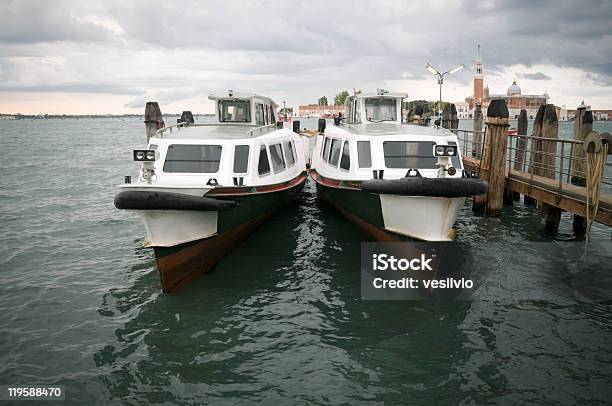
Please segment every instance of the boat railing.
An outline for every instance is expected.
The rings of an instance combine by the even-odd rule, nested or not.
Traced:
[[[182,128],[193,127],[210,127],[223,125],[227,125],[229,124],[211,123],[205,123],[199,124],[183,122],[177,122],[179,123],[172,124],[157,130],[155,135],[162,138],[166,132],[172,133],[174,129],[175,130],[181,130]],[[258,136],[272,131],[277,128],[277,124],[268,124],[270,125],[261,126],[248,131],[247,132],[247,136],[250,137]]]
[[[535,137],[531,135],[520,135],[512,134],[507,137],[507,148],[506,161],[508,165],[507,171],[509,175],[513,171],[521,172],[544,176],[558,181],[559,185],[573,183],[581,184],[586,182],[586,176],[583,168],[586,168],[586,157],[580,157],[574,156],[574,148],[582,148],[583,141],[552,138]],[[474,141],[474,131],[455,129],[451,131],[458,135],[464,156],[480,160],[483,154],[485,139],[485,131],[477,132],[479,140]],[[601,183],[608,187],[612,186],[612,155],[607,155]]]
[[[268,124],[270,125],[266,125],[258,127],[252,130],[251,130],[247,133],[249,137],[253,137],[262,135],[270,132],[277,129],[277,124]]]
[[[199,124],[183,122],[177,122],[179,123],[172,124],[157,130],[155,134],[163,138],[164,132],[168,132],[172,133],[174,129],[179,130],[184,127],[198,127],[215,126],[219,124],[217,123],[211,123]]]

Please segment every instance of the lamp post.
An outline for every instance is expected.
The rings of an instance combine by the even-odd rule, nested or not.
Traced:
[[[285,100],[283,100],[283,110],[284,120],[286,123],[287,119],[287,115],[285,103]]]
[[[429,63],[427,63],[426,68],[429,72],[433,74],[438,76],[438,83],[440,87],[439,90],[439,115],[442,116],[442,88],[444,77],[445,75],[455,73],[459,71],[464,68],[464,64],[459,65],[454,68],[443,73],[441,73],[436,69]]]

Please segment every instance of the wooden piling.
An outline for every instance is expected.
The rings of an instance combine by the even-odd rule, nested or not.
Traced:
[[[423,112],[423,107],[420,105],[418,105],[414,108],[412,117],[411,122],[416,125],[421,125],[422,116]]]
[[[558,135],[558,119],[556,113],[555,106],[551,104],[546,104],[542,121],[541,143],[542,153],[541,163],[542,161],[541,175],[551,179],[555,179],[556,160],[555,158]]]
[[[448,129],[452,128],[451,127],[451,108],[449,103],[445,103],[444,106],[442,116],[442,127]]]
[[[476,105],[474,112],[473,130],[472,151],[472,156],[477,159],[481,159],[482,149],[482,142],[483,134],[482,136],[483,124],[483,119],[482,110],[480,105]]]
[[[423,108],[423,113],[421,121],[423,126],[428,126],[430,125],[431,117],[431,112],[428,106],[429,105],[424,105]]]
[[[489,183],[489,187],[486,194],[475,197],[473,209],[476,211],[486,208],[486,214],[497,216],[501,215],[505,182],[506,155],[507,145],[507,129],[509,126],[509,114],[505,100],[492,100],[487,110],[487,116],[485,132],[485,141],[483,156],[481,162],[480,177]]]
[[[542,126],[545,109],[547,105],[541,105],[538,110],[534,123],[532,132],[532,136],[530,148],[529,171],[527,172],[537,175],[541,175],[542,161],[542,144],[541,140],[542,134]]]
[[[450,130],[454,130],[458,129],[458,124],[459,122],[456,107],[454,103],[451,103],[450,106],[451,119],[450,126]]]
[[[188,123],[189,124],[194,123],[195,120],[191,111],[183,111],[180,120],[180,122]]]
[[[530,154],[528,172],[537,175],[541,175],[542,155],[541,153],[542,149],[542,144],[541,140],[542,134],[542,126],[544,114],[546,106],[541,104],[536,115],[532,131],[532,136],[530,146]],[[524,203],[527,205],[536,205],[537,201],[530,196],[524,195]]]
[[[591,111],[586,108],[586,106],[582,105],[578,107],[576,116],[574,120],[574,125],[573,140],[582,142],[592,131],[593,116]],[[572,169],[571,178],[571,183],[578,186],[586,186],[586,180],[585,176],[586,170],[586,164],[584,160],[586,156],[582,148],[578,147],[574,147],[572,153],[572,161],[571,165]]]
[[[147,143],[151,137],[155,136],[156,131],[164,127],[165,125],[161,111],[159,106],[157,102],[148,102],[146,103],[144,119],[147,139]]]
[[[592,130],[593,117],[591,112],[583,102],[578,108],[574,122],[573,140],[578,141],[583,141]],[[580,145],[574,145],[572,151],[571,170],[571,183],[578,186],[586,186],[586,181],[585,177],[586,169],[586,162],[582,160],[586,157],[584,152]],[[576,234],[583,235],[586,231],[586,220],[581,216],[574,213],[573,220],[573,230]]]
[[[516,146],[515,153],[514,170],[519,171],[525,171],[525,158],[527,143],[527,139],[523,137],[527,135],[528,125],[527,113],[525,109],[522,109],[519,114],[517,128]],[[517,192],[513,192],[513,200],[516,201],[520,200],[520,194]]]
[[[550,179],[556,179],[556,156],[558,133],[558,120],[554,104],[546,104],[545,107],[541,125],[542,130],[541,133],[542,138],[541,142],[542,154],[541,162],[542,166],[540,175]],[[543,202],[540,206],[542,211],[545,215],[546,229],[553,232],[558,230],[561,214],[561,210],[557,207]]]

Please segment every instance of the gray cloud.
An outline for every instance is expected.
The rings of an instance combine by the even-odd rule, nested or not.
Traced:
[[[173,99],[188,98],[217,89],[238,88],[289,96],[302,100],[354,86],[366,89],[379,87],[383,81],[401,80],[403,72],[410,72],[412,80],[432,79],[423,66],[428,61],[443,70],[464,62],[468,68],[452,77],[456,84],[468,85],[472,77],[471,67],[477,43],[481,42],[486,75],[493,76],[504,73],[508,65],[548,65],[579,69],[596,84],[612,84],[612,43],[609,26],[612,15],[612,1],[591,1],[579,7],[569,1],[497,0],[479,3],[456,1],[424,3],[371,0],[356,4],[349,1],[270,2],[186,1],[169,2],[160,0],[138,1],[110,0],[104,3],[71,1],[49,2],[0,0],[0,91],[86,91],[134,95],[131,107],[148,97]],[[545,72],[517,72],[517,77],[534,80],[551,80]]]
[[[56,1],[51,2],[37,1],[2,0],[0,4],[0,42],[24,44],[43,42],[74,41],[106,41],[112,36],[110,31],[89,21],[77,18],[86,15],[78,2]],[[92,7],[91,11],[99,11]]]
[[[518,77],[530,80],[551,80],[552,78],[548,75],[545,74],[541,72],[537,72],[533,73],[521,73],[517,74]]]

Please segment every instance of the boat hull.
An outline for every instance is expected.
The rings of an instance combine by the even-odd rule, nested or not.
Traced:
[[[208,272],[241,241],[268,219],[279,209],[287,205],[295,198],[303,186],[307,175],[303,174],[286,185],[281,185],[275,188],[268,187],[263,191],[254,193],[222,194],[224,198],[237,202],[237,206],[229,210],[202,212],[195,214],[191,211],[167,213],[168,217],[163,224],[169,224],[173,222],[179,225],[169,229],[179,230],[181,224],[187,224],[198,216],[209,216],[199,223],[191,224],[188,228],[189,232],[198,229],[207,236],[178,244],[162,246],[158,244],[153,244],[148,236],[144,244],[154,249],[157,267],[163,291],[167,293],[176,293],[189,284],[193,279],[202,274]],[[160,222],[160,231],[163,226]]]
[[[455,233],[453,227],[466,198],[460,197],[401,196],[389,194],[381,194],[364,191],[355,187],[344,187],[340,184],[334,185],[332,180],[325,180],[320,177],[315,177],[318,195],[324,200],[339,210],[341,214],[354,223],[371,238],[378,241],[395,241],[409,239],[432,241],[449,241],[454,239]]]

